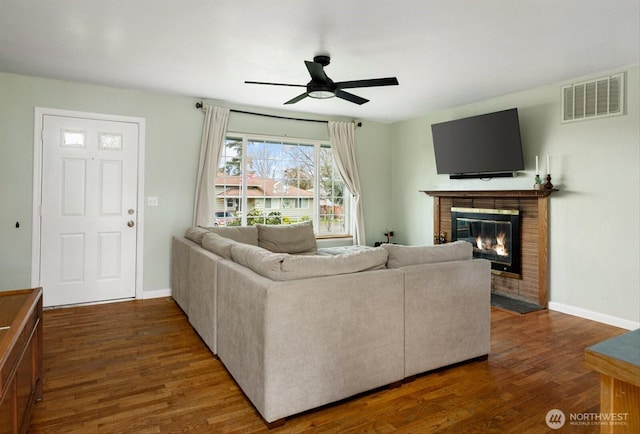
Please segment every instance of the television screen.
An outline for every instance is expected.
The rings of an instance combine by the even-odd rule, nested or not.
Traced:
[[[516,171],[524,169],[517,107],[512,109],[435,124],[431,125],[437,173],[441,174],[458,175],[473,174],[484,175],[488,177],[499,174],[511,174]]]

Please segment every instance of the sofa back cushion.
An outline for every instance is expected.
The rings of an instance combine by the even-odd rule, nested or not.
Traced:
[[[193,226],[186,229],[184,237],[198,244],[202,245],[202,240],[205,235],[210,232],[208,228],[197,226]]]
[[[279,281],[302,279],[316,277],[351,273],[384,268],[388,257],[387,252],[381,248],[375,248],[334,256],[296,255],[291,255],[284,253],[275,253],[258,247],[234,243],[231,247],[231,256],[234,261],[269,279]]]
[[[223,237],[239,242],[256,246],[258,245],[258,229],[254,226],[243,227],[239,226],[232,226],[228,227],[218,226],[214,227],[192,226],[187,229],[184,236],[188,239],[202,245],[203,239],[206,234],[215,233]]]
[[[285,253],[274,253],[260,247],[244,244],[236,243],[231,246],[231,255],[233,261],[261,275],[269,278],[280,273],[281,264],[287,254]]]
[[[256,224],[258,232],[258,245],[263,248],[275,253],[307,254],[316,255],[316,241],[311,220],[299,223],[286,225],[272,225]]]
[[[238,242],[228,238],[218,235],[217,233],[209,232],[203,237],[202,242],[202,247],[221,257],[225,259],[232,260],[231,250],[231,246],[238,243]]]
[[[378,269],[384,269],[388,258],[387,252],[381,248],[371,248],[371,249],[356,251],[349,253],[339,255],[323,256],[290,255],[285,257],[281,265],[281,274],[280,278],[275,280],[290,280],[353,273]]]
[[[221,226],[208,228],[212,232],[221,236],[238,242],[255,246],[258,246],[258,229],[254,226]]]
[[[388,268],[397,268],[405,266],[423,264],[453,261],[472,259],[473,246],[469,243],[465,241],[456,241],[451,243],[431,246],[406,246],[394,244],[382,244],[381,247],[387,251],[389,255],[387,265]]]

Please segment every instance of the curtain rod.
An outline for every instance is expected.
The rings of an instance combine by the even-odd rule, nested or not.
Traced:
[[[231,112],[243,114],[253,115],[274,118],[279,119],[290,120],[311,122],[322,123],[327,123],[330,121],[323,120],[309,119],[289,117],[260,113],[238,110],[234,109],[230,109]],[[195,107],[198,109],[203,109],[204,106],[202,102],[196,102]],[[362,122],[353,121],[357,127],[362,127]]]

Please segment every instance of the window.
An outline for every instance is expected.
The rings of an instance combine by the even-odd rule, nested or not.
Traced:
[[[229,212],[234,218],[227,221],[225,225],[289,224],[307,220],[313,221],[316,235],[333,236],[347,235],[349,231],[348,195],[334,162],[331,147],[327,142],[295,140],[288,138],[261,137],[239,134],[232,134],[226,139],[217,171],[215,190],[215,212]]]

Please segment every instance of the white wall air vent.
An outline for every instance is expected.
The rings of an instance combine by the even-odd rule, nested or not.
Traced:
[[[624,73],[617,74],[565,86],[562,89],[562,122],[571,122],[618,115],[624,114]]]

